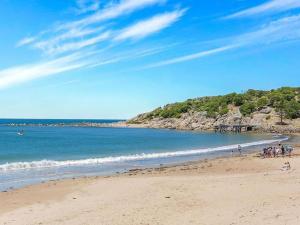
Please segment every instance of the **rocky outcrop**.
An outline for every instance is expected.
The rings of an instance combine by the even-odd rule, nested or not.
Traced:
[[[253,113],[249,116],[245,117],[241,114],[238,107],[231,107],[228,113],[224,115],[213,118],[208,117],[206,112],[199,112],[191,111],[187,113],[182,114],[180,118],[163,118],[159,117],[155,118],[149,118],[148,114],[142,114],[131,120],[126,122],[126,126],[133,127],[158,128],[174,129],[185,130],[200,130],[204,131],[209,130],[213,130],[215,126],[222,125],[238,125],[236,124],[249,125],[254,126],[256,131],[290,133],[300,132],[300,119],[290,120],[285,120],[286,125],[278,125],[280,118],[273,108],[266,107],[258,111]]]
[[[7,124],[7,126],[33,126],[76,127],[108,127],[121,128],[125,127],[138,128],[158,128],[169,129],[188,130],[205,131],[214,130],[215,126],[224,125],[247,125],[254,126],[256,131],[267,132],[292,133],[300,133],[300,119],[290,120],[284,120],[286,125],[278,125],[280,118],[273,108],[267,107],[253,113],[249,116],[245,117],[241,114],[238,107],[231,107],[227,114],[213,118],[208,117],[206,112],[191,111],[187,113],[182,114],[180,118],[162,118],[160,117],[150,118],[148,113],[142,114],[128,121],[124,121],[113,123],[93,123],[89,122],[83,123],[66,124],[62,123],[56,124]]]

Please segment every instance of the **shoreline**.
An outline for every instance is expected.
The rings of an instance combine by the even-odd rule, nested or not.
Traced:
[[[111,176],[133,170],[145,169],[162,167],[176,166],[187,163],[199,162],[203,160],[211,160],[221,158],[232,157],[231,149],[232,150],[236,151],[238,144],[236,144],[222,146],[185,150],[152,153],[111,157],[85,159],[79,160],[55,161],[48,160],[25,162],[11,163],[0,165],[0,173],[2,170],[2,179],[8,179],[7,182],[0,183],[0,192],[19,189],[29,186],[54,180],[58,181],[68,179],[77,179],[83,177],[106,176]],[[288,144],[287,139],[292,140],[290,137],[283,137],[280,139],[269,139],[239,144],[243,147],[244,154],[250,154],[254,152],[258,152],[257,148],[262,148],[267,145],[273,145],[279,141]],[[31,178],[31,171],[36,175]],[[5,177],[5,172],[9,173]],[[50,176],[46,174],[54,174]],[[232,154],[236,155],[237,153]]]
[[[259,150],[252,150],[249,152],[245,153],[241,156],[237,153],[232,154],[231,156],[229,152],[227,155],[213,156],[207,156],[206,158],[193,160],[189,160],[181,162],[170,163],[160,164],[156,166],[149,166],[151,167],[143,166],[137,166],[131,169],[128,169],[122,172],[119,171],[105,174],[106,175],[87,175],[77,176],[66,178],[60,178],[43,181],[23,186],[16,188],[11,187],[6,190],[0,191],[0,193],[7,193],[11,192],[20,191],[23,189],[27,189],[33,187],[50,183],[55,182],[61,183],[65,182],[69,182],[73,180],[91,180],[104,178],[128,176],[134,176],[143,174],[143,175],[151,171],[157,171],[172,170],[172,168],[191,166],[194,164],[200,164],[204,162],[216,161],[217,160],[245,157],[254,156],[258,157]]]
[[[124,173],[110,176],[95,176],[91,177],[56,180],[29,186],[19,189],[6,192],[0,192],[0,201],[5,204],[0,204],[0,224],[29,224],[120,224],[124,225],[149,224],[252,224],[264,221],[264,224],[284,224],[283,221],[291,221],[287,224],[299,224],[299,218],[296,211],[300,208],[300,145],[297,143],[293,158],[285,157],[262,159],[257,156],[257,152],[233,157],[229,156],[164,166],[156,168],[134,169]],[[288,171],[280,171],[286,161],[290,161],[292,168]],[[242,209],[236,208],[236,201],[243,201]],[[121,201],[128,202],[123,207],[117,205]],[[191,218],[196,220],[193,222],[189,222]],[[283,203],[285,207],[278,207]],[[147,205],[143,205],[146,200]],[[199,210],[203,212],[199,215]]]

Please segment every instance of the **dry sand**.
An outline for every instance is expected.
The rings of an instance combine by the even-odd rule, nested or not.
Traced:
[[[99,177],[49,182],[12,191],[0,193],[0,224],[20,224],[28,225],[37,224],[98,225],[144,225],[148,224],[181,225],[189,224],[210,225],[254,224],[259,225],[300,225],[300,162],[299,149],[297,149],[296,154],[291,158],[264,159],[251,155],[210,160],[165,168],[132,171],[125,174],[109,177]],[[281,168],[288,160],[291,165],[291,170],[282,172]]]

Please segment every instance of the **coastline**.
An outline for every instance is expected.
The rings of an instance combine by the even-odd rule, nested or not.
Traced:
[[[228,145],[223,145],[212,147],[197,148],[185,149],[173,151],[155,152],[126,155],[112,156],[96,158],[89,158],[74,160],[69,159],[60,161],[50,160],[46,160],[8,163],[0,165],[0,185],[0,191],[19,189],[27,186],[49,181],[84,177],[103,176],[113,175],[134,169],[148,168],[181,164],[183,163],[200,161],[204,159],[209,159],[209,160],[221,157],[232,156],[232,151],[236,151],[239,143]],[[288,137],[282,136],[280,139],[272,138],[254,141],[255,142],[246,142],[240,143],[244,153],[246,154],[254,152],[259,148],[266,146],[275,144],[279,141],[286,143],[288,139],[293,140]],[[294,139],[298,142],[297,138]]]
[[[190,131],[207,132],[211,132],[215,131],[214,127],[212,126],[196,128],[191,127],[186,125],[180,126],[176,125],[177,121],[170,119],[165,122],[145,123],[130,123],[130,121],[124,121],[108,123],[96,122],[74,123],[49,123],[51,124],[43,123],[14,123],[2,124],[3,126],[24,128],[22,127],[78,127],[85,128],[83,127],[92,128],[124,128],[147,129],[165,129],[169,130]],[[262,126],[262,127],[255,125],[256,129],[249,131],[242,131],[242,133],[271,133],[269,134],[279,133],[287,135],[300,135],[300,130],[299,123],[293,125],[278,125],[270,124],[267,126]],[[228,132],[235,133],[232,131],[226,131]]]
[[[66,180],[52,181],[15,190],[0,193],[1,204],[0,209],[0,224],[31,224],[137,224],[262,224],[299,224],[300,220],[297,213],[300,209],[300,146],[298,143],[293,157],[262,159],[257,157],[257,153],[246,154],[242,156],[226,157],[153,168],[131,170],[126,173],[103,177],[98,177],[79,178]],[[291,163],[291,170],[282,172],[281,168],[287,160]]]

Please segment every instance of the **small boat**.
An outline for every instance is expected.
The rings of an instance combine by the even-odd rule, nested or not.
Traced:
[[[23,136],[24,134],[24,130],[22,130],[17,133],[19,136]]]

